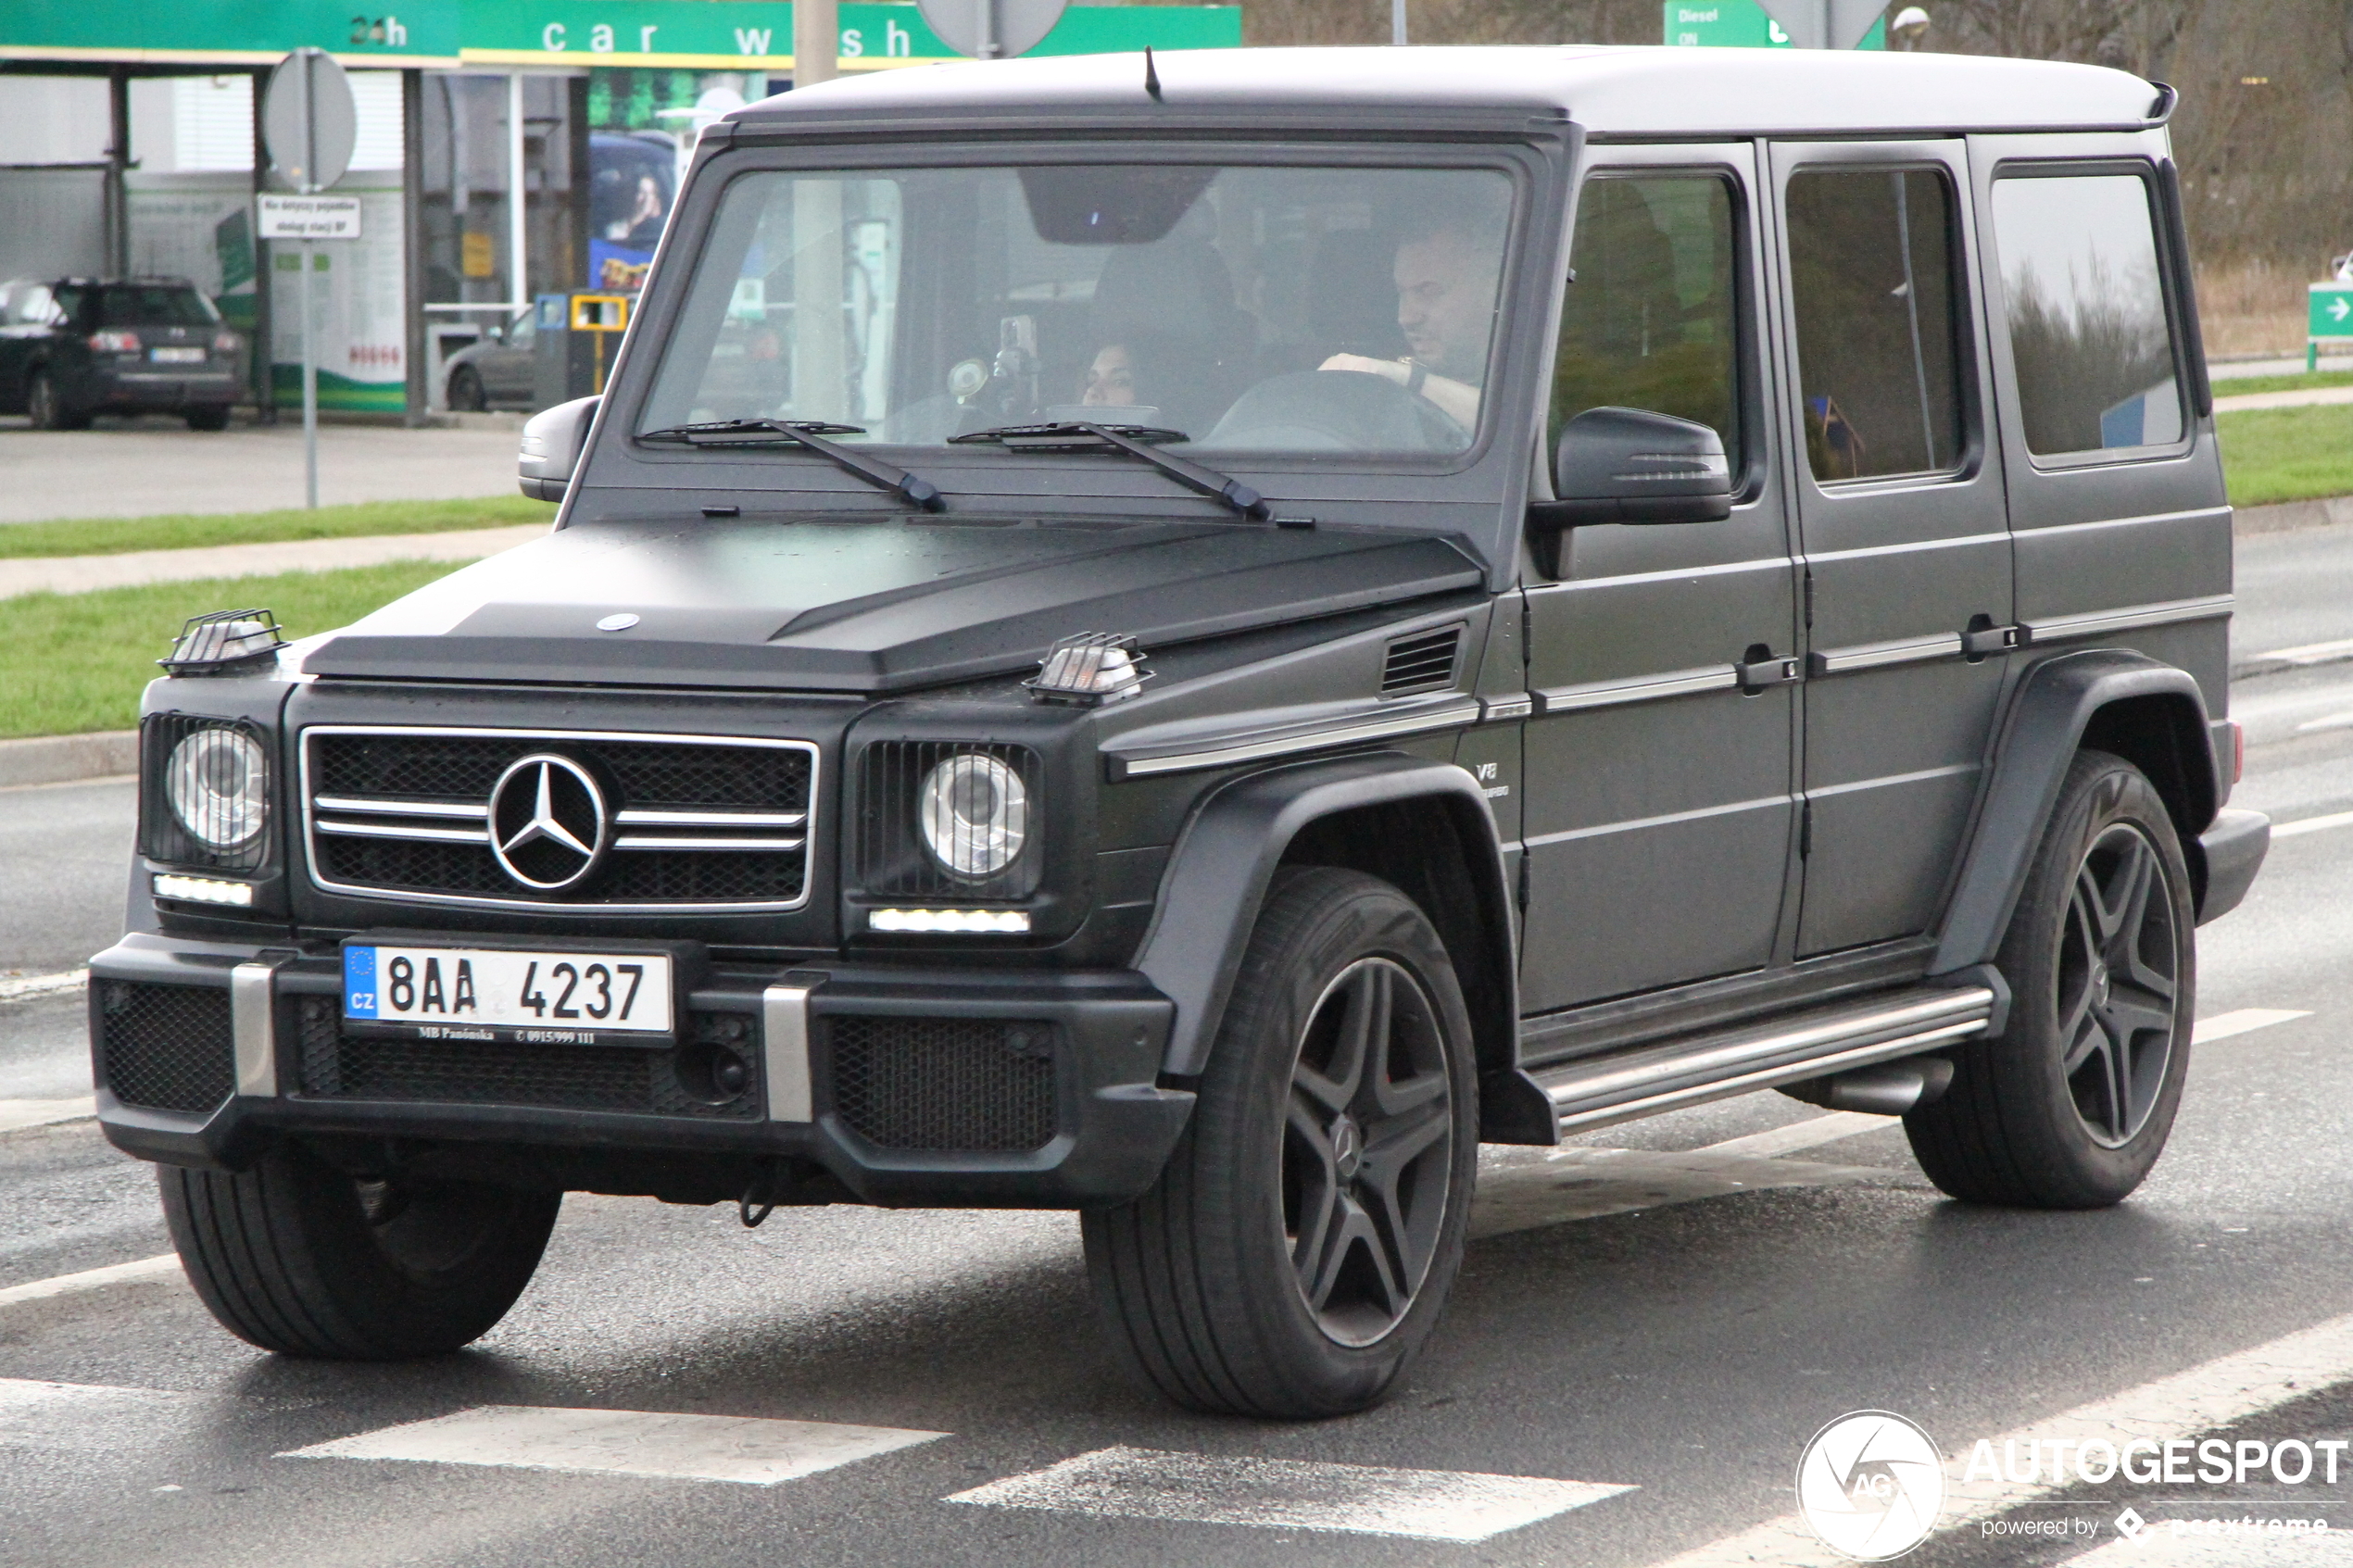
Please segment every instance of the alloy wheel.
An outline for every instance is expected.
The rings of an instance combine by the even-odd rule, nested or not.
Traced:
[[[1362,958],[1329,983],[1311,1012],[1292,1071],[1281,1160],[1284,1230],[1302,1298],[1327,1336],[1342,1346],[1375,1344],[1396,1327],[1411,1308],[1435,1256],[1451,1194],[1454,1119],[1444,1035],[1435,1005],[1412,972],[1388,958]]]
[[[2137,825],[2118,822],[2096,836],[2077,870],[2059,935],[2057,995],[2063,1072],[2078,1115],[2095,1140],[2107,1148],[2123,1146],[2145,1126],[2160,1097],[2174,1046],[2182,945],[2160,852]]]

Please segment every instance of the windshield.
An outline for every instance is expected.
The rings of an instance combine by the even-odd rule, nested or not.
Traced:
[[[157,325],[209,326],[220,319],[210,301],[190,285],[110,284],[99,290],[96,328]]]
[[[1008,423],[1078,420],[1184,432],[1195,450],[1416,455],[1463,451],[1478,424],[1493,336],[1512,185],[1497,170],[1098,165],[747,174],[727,187],[677,327],[670,333],[639,432],[733,419],[824,420],[864,428],[840,440],[928,445]]]

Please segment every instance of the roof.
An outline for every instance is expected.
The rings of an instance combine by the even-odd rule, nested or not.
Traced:
[[[1222,120],[1266,111],[1472,114],[1573,119],[1593,135],[1769,134],[2144,128],[2165,94],[2144,79],[2106,68],[2055,62],[1905,52],[1567,46],[1519,47],[1243,49],[1173,52],[1154,56],[1162,99],[1147,95],[1142,55],[1059,56],[912,68],[843,80],[763,100],[730,116],[749,129],[802,124],[808,115],[853,120],[902,118],[1200,116]]]

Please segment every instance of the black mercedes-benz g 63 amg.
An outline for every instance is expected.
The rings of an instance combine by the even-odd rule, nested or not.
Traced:
[[[449,1349],[488,1330],[525,1286],[566,1190],[710,1203],[1051,1206],[1081,1210],[1093,1288],[1131,1369],[1189,1407],[1302,1417],[1361,1408],[1386,1391],[1429,1333],[1461,1260],[1480,1142],[1529,1143],[1755,1088],[1902,1116],[1928,1175],[1965,1201],[2085,1208],[2130,1194],[2165,1142],[2188,1062],[2196,928],[2243,897],[2268,843],[2262,817],[2226,809],[2236,742],[2224,712],[2232,545],[2160,88],[2113,70],[1946,56],[1533,49],[1234,53],[1036,60],[899,72],[753,104],[706,133],[607,391],[536,417],[523,438],[523,488],[565,502],[553,532],[331,633],[284,645],[255,611],[194,623],[145,698],[143,826],[130,935],[93,962],[91,1010],[101,1118],[119,1147],[153,1161],[189,1277],[230,1330],[287,1354],[388,1358]]]

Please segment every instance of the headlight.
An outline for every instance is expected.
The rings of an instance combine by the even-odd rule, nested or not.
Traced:
[[[1028,793],[1017,771],[1005,761],[983,753],[966,752],[955,755],[932,769],[920,787],[917,814],[922,835],[933,858],[956,876],[976,880],[997,875],[1018,857],[1026,840],[1028,829]]]
[[[265,829],[268,813],[267,760],[261,746],[248,734],[224,727],[208,727],[184,737],[171,749],[164,771],[166,795],[177,822],[198,842],[216,851],[233,851],[255,842]]]

